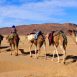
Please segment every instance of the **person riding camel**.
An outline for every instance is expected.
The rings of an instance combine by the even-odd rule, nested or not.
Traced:
[[[16,27],[17,26],[13,25],[11,31],[11,36],[10,34],[11,38],[14,38],[16,36],[19,38]]]
[[[12,27],[12,31],[10,32],[14,33],[17,33],[17,30],[14,24]]]

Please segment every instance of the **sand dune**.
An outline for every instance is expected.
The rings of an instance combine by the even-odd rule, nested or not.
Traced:
[[[34,53],[32,58],[29,57],[29,51],[28,46],[29,48],[29,44],[27,40],[26,38],[25,40],[25,36],[20,36],[21,40],[19,46],[19,56],[15,56],[13,51],[13,55],[11,57],[10,52],[8,49],[10,48],[8,47],[9,45],[8,43],[5,38],[2,43],[2,47],[0,55],[0,77],[77,77],[77,72],[76,74],[77,70],[77,47],[76,45],[70,37],[68,37],[68,41],[67,52],[66,62],[65,64],[61,63],[57,63],[57,61],[56,63],[57,59],[56,57],[54,62],[51,61],[52,57],[53,56],[47,56],[47,60],[45,60],[45,53],[43,49],[43,48],[42,46],[41,53],[39,59],[35,59],[34,57]],[[52,52],[54,48],[53,47],[49,47],[48,44],[47,40],[46,39],[47,45],[47,53],[51,55],[52,55]],[[21,52],[22,49],[25,53]],[[34,50],[34,47],[31,48]],[[62,59],[62,56],[59,57]],[[61,50],[60,53],[61,54],[62,54]],[[62,61],[61,59],[60,61]]]

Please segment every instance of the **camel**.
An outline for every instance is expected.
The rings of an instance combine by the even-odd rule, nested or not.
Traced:
[[[37,53],[37,47],[38,49],[38,54],[40,54],[40,50],[42,46],[43,45],[44,45],[44,49],[46,52],[46,44],[45,39],[43,35],[39,35],[37,40],[35,40],[34,36],[35,38],[35,34],[30,34],[26,36],[28,37],[27,38],[30,44],[29,50],[30,52],[30,57],[32,57],[31,49],[34,43],[35,49],[35,58],[38,58]],[[45,55],[45,57],[46,57],[46,56]]]
[[[0,46],[1,48],[1,43],[4,37],[0,34]],[[0,51],[1,53],[1,49]]]
[[[53,56],[52,61],[54,60],[54,54],[56,53],[58,58],[58,62],[60,62],[58,51],[58,47],[60,47],[63,52],[63,56],[64,54],[63,59],[63,63],[65,63],[66,51],[67,42],[67,38],[63,31],[51,31],[53,32],[49,33],[48,40],[49,40],[49,44],[50,46],[53,45],[55,49],[53,52]]]
[[[4,36],[0,35],[0,45],[1,47],[1,43],[3,39],[3,37]]]
[[[12,51],[13,47],[15,51],[15,47],[17,52],[16,51],[15,56],[18,56],[18,47],[20,38],[19,37],[17,33],[15,36],[11,35],[8,35],[6,38],[8,41]],[[12,52],[11,50],[11,54],[12,56]],[[12,36],[12,37],[11,38],[11,36]]]
[[[77,31],[75,30],[68,30],[68,32],[75,43],[76,45],[77,43]]]

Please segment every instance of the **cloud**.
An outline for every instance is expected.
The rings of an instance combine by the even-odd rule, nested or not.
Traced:
[[[33,19],[34,18],[35,19],[36,17],[38,21],[38,19],[42,20],[41,19],[46,17],[46,19],[48,15],[53,15],[60,14],[61,16],[61,14],[63,10],[63,9],[55,7],[54,5],[54,7],[48,2],[49,3],[45,2],[39,2],[41,3],[37,3],[23,4],[23,5],[19,7],[20,6],[11,6],[1,7],[0,9],[1,11],[0,12],[1,14],[0,15],[7,17],[19,18],[24,19],[29,19],[27,18],[31,19],[29,18]],[[8,10],[9,8],[9,12]],[[59,12],[59,13],[58,14],[58,12]]]
[[[19,1],[15,0],[10,0],[12,1],[8,0],[1,0],[0,3],[1,4],[6,4],[3,6],[4,5],[0,5],[0,18],[1,16],[0,21],[1,25],[3,23],[8,23],[3,25],[14,24],[14,23],[17,24],[24,24],[22,23],[26,24],[37,23],[57,22],[62,22],[64,19],[69,13],[70,12],[66,12],[66,9],[69,8],[77,8],[77,0],[17,0]],[[10,23],[9,21],[10,18]]]

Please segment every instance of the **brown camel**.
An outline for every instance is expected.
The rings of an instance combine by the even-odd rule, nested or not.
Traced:
[[[38,48],[38,52],[40,55],[40,50],[43,44],[44,44],[44,48],[46,52],[46,44],[45,39],[43,35],[39,35],[37,40],[35,40],[34,36],[36,35],[34,34],[30,34],[26,36],[28,37],[27,38],[30,43],[30,48],[29,46],[30,54],[31,58],[32,56],[31,49],[34,43],[35,47],[35,58],[38,58],[37,53],[37,46]]]
[[[4,37],[0,34],[0,46],[1,48],[1,43]],[[1,49],[0,51],[1,53]]]
[[[63,31],[51,31],[53,32],[49,33],[48,40],[49,38],[49,45],[53,44],[51,45],[53,45],[55,49],[53,53],[53,57],[52,61],[54,58],[54,54],[56,53],[58,58],[58,62],[60,62],[58,51],[57,47],[58,48],[59,45],[61,49],[62,50],[64,55],[63,58],[63,64],[65,62],[66,52],[67,40],[67,38]]]
[[[3,37],[0,33],[0,45],[1,47],[1,43],[3,39]]]
[[[77,44],[77,30],[68,30],[68,32],[75,43]]]
[[[16,51],[15,56],[18,56],[18,47],[20,38],[19,38],[18,34],[15,34],[15,35],[11,37],[11,35],[9,35],[5,38],[8,39],[8,40],[9,43],[12,51],[13,47],[15,51],[15,47],[17,52]],[[12,52],[11,50],[11,54],[12,56]]]

